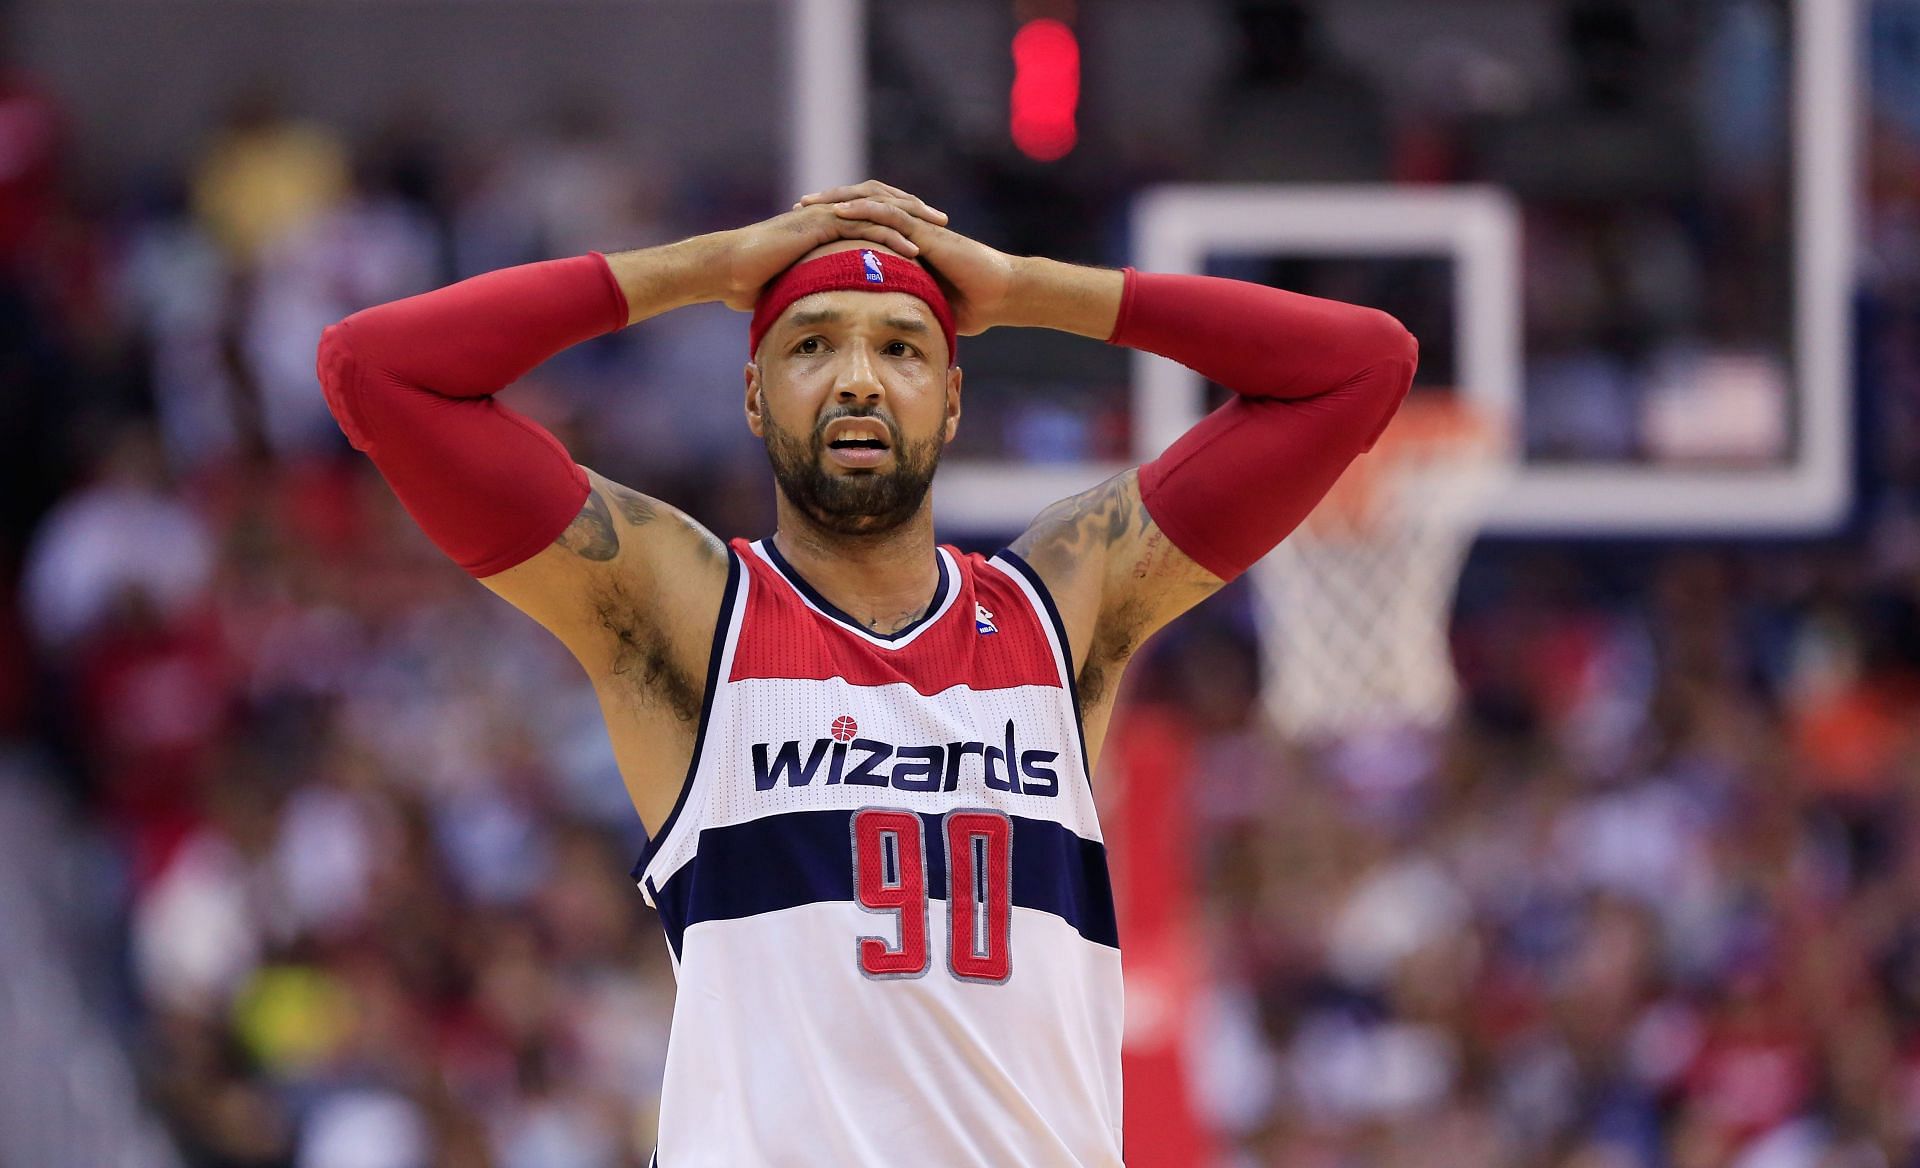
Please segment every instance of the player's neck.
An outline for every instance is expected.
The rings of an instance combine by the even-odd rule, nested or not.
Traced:
[[[940,581],[929,498],[912,518],[889,531],[867,535],[848,535],[823,529],[781,498],[778,502],[777,526],[772,541],[788,564],[833,605],[874,632],[893,633],[925,615]]]

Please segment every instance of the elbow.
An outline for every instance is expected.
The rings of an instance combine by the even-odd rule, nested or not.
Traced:
[[[1377,309],[1347,304],[1338,329],[1327,336],[1329,362],[1327,371],[1333,375],[1333,383],[1348,391],[1348,397],[1389,395],[1397,400],[1407,392],[1418,364],[1418,341],[1395,316]]]
[[[1398,394],[1403,395],[1411,382],[1418,363],[1418,341],[1397,318],[1383,311],[1370,308],[1357,308],[1346,332],[1341,351],[1350,370],[1350,380],[1382,388],[1396,385]]]
[[[1410,390],[1418,364],[1419,347],[1417,339],[1398,319],[1385,312],[1368,309],[1364,363],[1354,379],[1356,409],[1366,417],[1366,436],[1360,447],[1362,451],[1370,450],[1395,415]]]
[[[348,374],[356,361],[356,349],[349,331],[351,317],[329,324],[322,330],[316,352],[316,372],[323,385]]]
[[[1400,376],[1409,384],[1417,367],[1419,347],[1417,339],[1397,318],[1381,310],[1365,309],[1355,349],[1364,353],[1368,367],[1385,367],[1400,371]]]
[[[346,322],[342,321],[329,326],[323,331],[316,353],[316,375],[329,410],[353,447],[364,452],[371,451],[372,440],[359,399],[359,365],[350,342]]]
[[[1419,346],[1417,338],[1396,318],[1386,312],[1369,309],[1368,368],[1379,376],[1396,404],[1409,390],[1418,366]]]
[[[335,398],[336,388],[351,377],[353,357],[345,331],[340,322],[326,327],[322,332],[315,356],[315,373],[330,406],[338,414]]]

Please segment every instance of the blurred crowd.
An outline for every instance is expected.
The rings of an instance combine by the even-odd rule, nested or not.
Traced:
[[[1215,996],[1189,1047],[1212,1118],[1235,1136],[1245,1166],[1551,1165],[1587,1168],[1783,1168],[1914,1164],[1920,1144],[1920,633],[1920,558],[1876,563],[1839,549],[1589,555],[1498,549],[1477,557],[1454,639],[1470,698],[1462,715],[1440,735],[1386,735],[1314,748],[1280,742],[1247,702],[1253,661],[1226,629],[1168,646],[1144,689],[1179,706],[1198,728],[1194,772]]]
[[[102,214],[61,200],[53,166],[10,273],[36,364],[13,372],[7,402],[24,415],[21,478],[56,491],[10,540],[9,732],[40,747],[40,764],[106,836],[125,868],[99,874],[124,900],[127,1033],[146,1087],[190,1165],[636,1165],[645,1163],[673,993],[665,950],[625,872],[644,837],[623,792],[587,679],[547,635],[445,563],[341,435],[317,392],[312,362],[318,329],[352,310],[495,267],[621,243],[656,243],[713,225],[670,220],[667,211],[726,200],[672,189],[619,154],[590,110],[560,110],[550,131],[498,157],[450,159],[430,136],[393,135],[357,150],[326,127],[289,117],[264,92],[248,94],[181,178],[133,189]],[[553,428],[583,463],[638,461],[653,482],[739,531],[762,526],[760,485],[734,434],[694,399],[737,378],[744,333],[718,305],[568,354],[513,390],[517,404]],[[19,108],[43,119],[47,150],[60,147],[58,110],[41,97]]]
[[[667,240],[764,216],[779,195],[625,153],[591,103],[556,108],[543,132],[485,151],[448,138],[425,110],[401,110],[365,141],[299,117],[265,87],[242,94],[180,171],[77,189],[60,102],[27,72],[0,69],[0,595],[0,733],[9,763],[64,794],[80,832],[105,840],[91,884],[117,917],[111,1016],[153,1107],[191,1168],[638,1168],[646,1162],[674,990],[663,941],[626,874],[640,841],[587,680],[556,642],[439,557],[328,416],[311,370],[319,328],[357,308],[510,263]],[[1154,644],[1133,672],[1129,702],[1159,706],[1189,736],[1211,991],[1188,1045],[1200,1103],[1240,1168],[1457,1164],[1570,1168],[1897,1168],[1920,1160],[1920,6],[1874,4],[1860,338],[1862,507],[1846,535],[1825,543],[1740,548],[1491,546],[1469,565],[1454,633],[1467,699],[1447,729],[1314,745],[1281,742],[1259,710],[1245,595],[1235,587]],[[1244,44],[1203,150],[1125,163],[1129,178],[1503,180],[1528,198],[1530,326],[1545,449],[1633,455],[1624,375],[1691,337],[1785,352],[1784,167],[1780,4],[1686,4],[1692,104],[1639,83],[1672,65],[1662,34],[1619,2],[1566,4],[1569,91],[1548,101],[1461,47],[1433,63],[1416,107],[1335,54],[1301,4],[1238,5]],[[769,531],[771,479],[731,404],[745,345],[742,320],[707,305],[569,351],[510,391],[585,464],[675,501],[726,535]],[[890,174],[1009,249],[1120,263],[1125,184],[993,157],[936,158],[921,150]],[[1086,237],[1045,246],[1062,202],[1033,195],[1074,184]]]

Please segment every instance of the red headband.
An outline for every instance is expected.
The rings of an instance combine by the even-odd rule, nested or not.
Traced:
[[[903,292],[921,299],[932,310],[948,343],[950,366],[956,359],[956,331],[951,307],[935,281],[922,267],[904,257],[865,248],[830,253],[788,268],[764,289],[756,305],[750,325],[750,356],[757,351],[762,338],[788,306],[807,295],[827,291]]]

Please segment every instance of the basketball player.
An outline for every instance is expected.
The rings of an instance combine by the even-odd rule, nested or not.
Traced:
[[[1089,268],[1004,254],[949,229],[946,215],[900,189],[873,181],[814,194],[767,221],[647,250],[532,263],[354,314],[324,333],[318,368],[328,403],[353,444],[369,455],[418,523],[464,569],[561,638],[593,680],[627,789],[650,837],[633,875],[665,926],[679,984],[655,1158],[665,1168],[1120,1165],[1121,972],[1111,893],[1089,785],[1123,668],[1143,639],[1248,567],[1295,526],[1393,415],[1415,371],[1416,342],[1385,313],[1228,280]],[[1178,359],[1237,394],[1157,459],[1046,509],[1008,548],[988,558],[936,544],[928,492],[962,414],[956,337],[1012,326],[1053,328]],[[779,490],[772,536],[724,543],[670,504],[576,465],[553,437],[494,396],[561,348],[688,304],[717,300],[752,314],[742,400],[746,425],[765,442]]]

